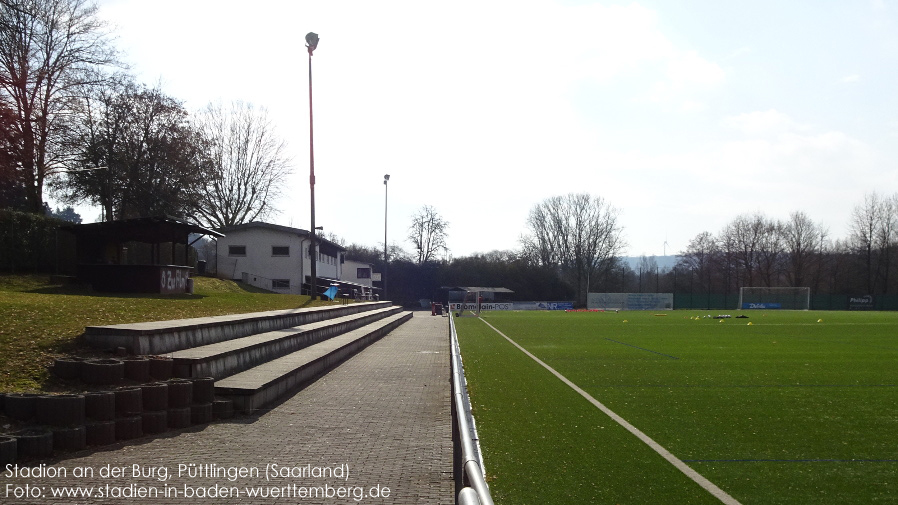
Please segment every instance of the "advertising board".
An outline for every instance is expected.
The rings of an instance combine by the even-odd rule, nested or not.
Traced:
[[[673,310],[673,293],[588,293],[587,298],[587,309],[613,310]]]
[[[506,311],[517,310],[573,310],[573,302],[563,301],[529,301],[527,302],[483,302],[480,306],[480,311],[497,311],[502,310]],[[478,307],[476,303],[449,302],[449,309],[455,311],[463,310],[476,311]]]
[[[746,302],[742,304],[742,309],[782,309],[782,303],[761,302]]]
[[[871,295],[861,295],[857,296],[848,296],[848,310],[874,310],[875,306],[875,298]]]

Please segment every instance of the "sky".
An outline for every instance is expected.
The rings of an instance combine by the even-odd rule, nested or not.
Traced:
[[[545,199],[570,193],[590,193],[618,210],[628,256],[678,254],[701,232],[717,233],[738,215],[758,213],[783,221],[797,210],[829,229],[832,238],[847,238],[850,213],[872,191],[886,196],[898,192],[898,0],[688,0],[600,1],[550,0],[356,1],[100,0],[99,16],[108,22],[118,47],[137,78],[182,101],[188,110],[197,111],[210,102],[240,100],[266,108],[280,136],[288,142],[294,172],[270,222],[306,229],[310,227],[308,69],[305,33],[318,32],[321,41],[313,57],[313,87],[316,223],[349,243],[383,247],[386,198],[388,242],[412,249],[406,238],[413,215],[427,204],[449,222],[448,243],[452,257],[518,248],[530,210]],[[82,209],[86,223],[97,219]],[[383,174],[391,175],[385,192]]]

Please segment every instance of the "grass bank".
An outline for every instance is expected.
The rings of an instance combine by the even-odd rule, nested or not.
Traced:
[[[273,294],[231,281],[202,277],[195,278],[195,293],[179,295],[113,294],[90,292],[84,286],[52,284],[47,276],[0,275],[0,388],[0,392],[51,390],[57,387],[47,369],[54,358],[64,354],[89,352],[81,338],[86,326],[104,325],[146,321],[165,320],[302,307],[332,303],[318,301],[312,302],[308,296]]]

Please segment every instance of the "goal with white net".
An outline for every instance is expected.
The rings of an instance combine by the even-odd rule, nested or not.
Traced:
[[[810,310],[810,287],[741,287],[738,308],[743,309],[773,309],[796,310]]]

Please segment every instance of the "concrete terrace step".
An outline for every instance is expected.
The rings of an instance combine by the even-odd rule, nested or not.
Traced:
[[[175,320],[86,327],[84,335],[86,342],[95,347],[110,348],[123,347],[133,354],[161,354],[247,336],[311,323],[327,319],[391,306],[391,301],[354,303],[345,305],[282,310]]]
[[[413,312],[401,312],[340,335],[215,382],[215,395],[233,399],[236,409],[248,413],[253,412],[333,368],[341,362],[388,333],[413,317]]]
[[[402,311],[401,306],[381,308],[310,323],[295,327],[276,330],[173,352],[169,355],[174,359],[174,375],[180,377],[207,377],[222,378],[248,369],[252,367],[371,323]]]

